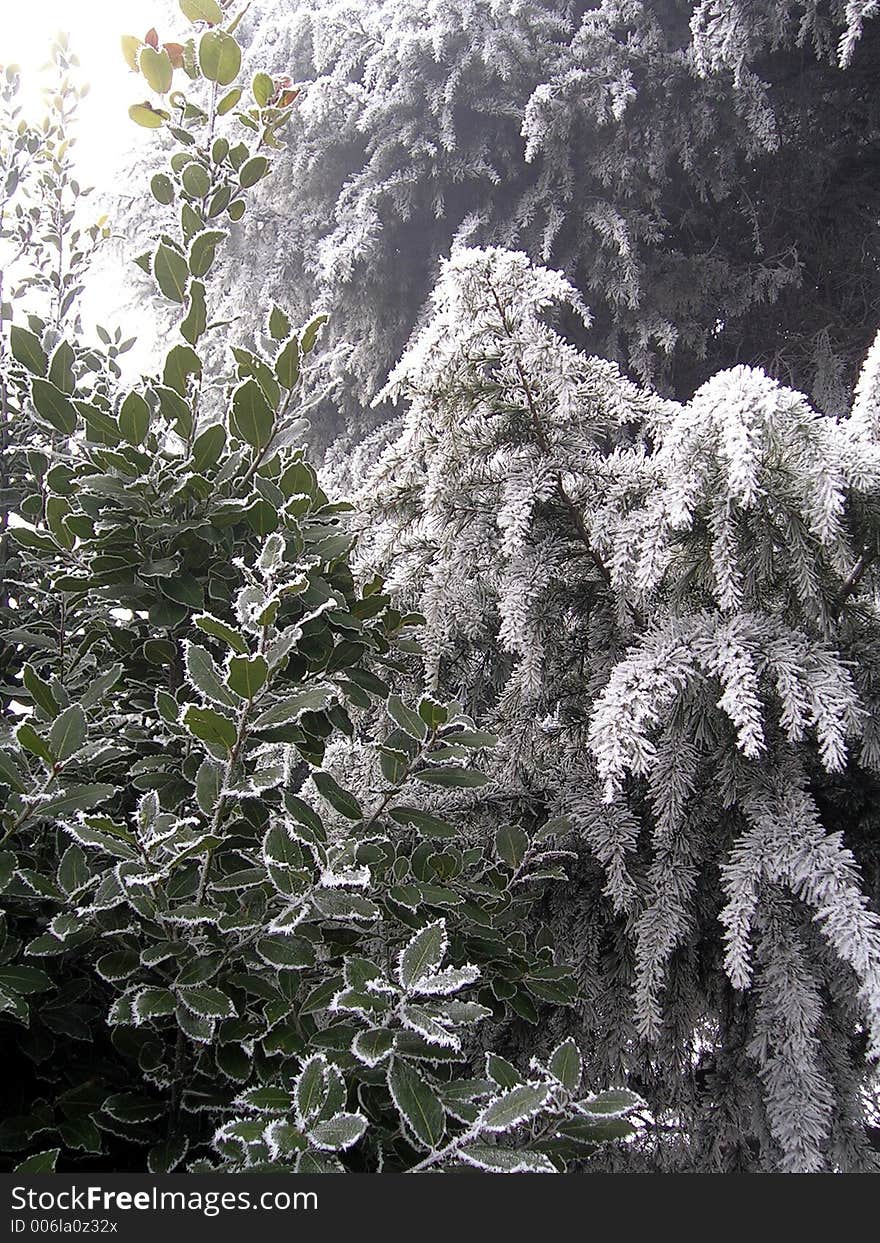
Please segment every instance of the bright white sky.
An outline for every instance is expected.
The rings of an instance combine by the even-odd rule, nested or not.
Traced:
[[[167,30],[167,7],[159,0],[0,0],[0,63],[18,63],[22,69],[22,85],[28,113],[33,116],[40,107],[40,88],[49,78],[39,72],[48,59],[48,49],[54,35],[63,30],[71,36],[71,48],[81,60],[81,79],[90,83],[90,93],[82,105],[77,135],[76,162],[82,183],[110,190],[122,151],[146,137],[127,117],[128,106],[150,95],[145,83],[128,69],[119,47],[122,34],[143,35],[154,23],[166,38],[189,26],[182,14],[174,32]]]
[[[79,82],[88,82],[91,90],[81,105],[75,130],[74,165],[81,184],[109,194],[127,188],[122,183],[125,152],[155,143],[155,134],[132,123],[127,107],[151,95],[145,80],[131,72],[122,55],[119,38],[124,34],[142,36],[155,24],[161,38],[171,38],[189,30],[189,23],[170,0],[0,0],[0,63],[16,63],[21,66],[22,104],[30,120],[44,115],[41,88],[51,80],[51,73],[41,72],[48,62],[50,44],[58,31],[69,33],[71,49],[80,59]],[[123,358],[125,369],[135,372],[147,369],[156,344],[149,317],[141,315],[135,326],[124,312],[135,277],[128,256],[118,255],[100,263],[90,274],[81,306],[87,328],[98,322],[110,327],[120,324],[124,336],[138,335],[137,346]],[[89,199],[91,217],[96,217],[104,208],[99,200]],[[178,19],[169,24],[169,12]],[[108,203],[112,226],[113,209]]]

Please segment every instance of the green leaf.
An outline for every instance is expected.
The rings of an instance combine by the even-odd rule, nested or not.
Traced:
[[[211,986],[204,985],[195,987],[179,989],[179,995],[185,1006],[196,1015],[206,1018],[218,1019],[235,1017],[237,1012],[231,999],[222,990]]]
[[[412,824],[424,837],[439,839],[446,839],[460,836],[459,830],[445,820],[416,808],[403,805],[389,809],[389,814],[396,822],[404,824]]]
[[[200,582],[195,577],[162,577],[159,581],[160,590],[171,600],[187,608],[194,609],[201,608],[204,603],[204,591]]]
[[[423,741],[427,736],[427,726],[418,712],[405,704],[397,694],[390,694],[387,703],[387,710],[390,717],[404,732],[417,741]]]
[[[192,433],[193,419],[192,412],[188,403],[183,396],[173,388],[155,384],[154,391],[158,398],[162,415],[177,434],[186,439]],[[190,347],[174,347],[174,349],[188,350]],[[172,372],[166,359],[166,371]],[[179,371],[176,364],[174,370]]]
[[[558,1128],[558,1135],[583,1144],[593,1145],[626,1138],[634,1133],[635,1127],[623,1117],[609,1117],[605,1119],[580,1117],[561,1124]]]
[[[495,851],[500,859],[515,871],[520,867],[529,845],[528,835],[519,826],[500,826],[496,832],[495,837]]]
[[[284,934],[261,939],[257,944],[256,951],[264,961],[276,967],[297,970],[315,966],[315,952],[310,942],[301,937]]]
[[[398,978],[402,987],[407,990],[411,989],[427,976],[434,973],[440,965],[447,948],[447,938],[445,921],[441,919],[426,926],[411,939],[400,954],[398,965]]]
[[[148,1097],[137,1092],[120,1092],[107,1097],[103,1104],[103,1111],[117,1121],[137,1124],[157,1120],[163,1116],[163,1102],[159,1099]]]
[[[206,758],[199,767],[196,775],[195,786],[196,800],[201,811],[207,816],[212,816],[219,800],[222,783],[222,769],[219,764],[210,759]]]
[[[335,690],[330,686],[321,686],[302,690],[287,697],[262,713],[253,723],[253,728],[257,730],[275,727],[295,721],[305,712],[322,711],[335,699]]]
[[[315,907],[324,918],[343,921],[372,922],[380,917],[380,909],[373,901],[358,894],[332,888],[320,888],[312,891],[311,898]]]
[[[38,414],[58,432],[69,436],[75,431],[77,422],[76,409],[66,395],[50,381],[34,377],[31,382],[32,398]]]
[[[245,512],[245,517],[252,530],[259,536],[265,536],[277,530],[279,523],[279,515],[277,509],[267,500],[260,498],[253,503]]]
[[[211,188],[211,177],[207,169],[200,163],[194,160],[187,164],[183,171],[181,179],[184,191],[193,199],[201,199],[207,196]]]
[[[48,358],[37,336],[28,330],[14,324],[10,329],[10,348],[14,359],[35,376],[45,376],[48,368]]]
[[[280,384],[288,391],[293,389],[298,381],[300,373],[300,350],[298,340],[292,336],[281,349],[275,361],[275,373]]]
[[[22,771],[13,752],[4,748],[0,748],[0,783],[6,784],[17,793],[25,793],[28,788]]]
[[[163,205],[169,205],[173,202],[174,196],[174,190],[173,185],[170,179],[166,174],[158,173],[153,176],[150,184],[151,188],[151,192],[156,201]]]
[[[69,1119],[59,1125],[59,1133],[67,1148],[93,1153],[101,1153],[103,1145],[100,1132],[91,1117],[85,1115]]]
[[[157,129],[170,119],[170,115],[163,110],[154,108],[148,101],[141,104],[132,105],[128,110],[130,118],[136,123],[144,128]]]
[[[443,741],[452,744],[478,749],[495,747],[498,742],[498,736],[489,732],[477,730],[461,730],[448,734],[444,734]]]
[[[484,773],[474,770],[450,766],[441,768],[430,768],[412,774],[423,783],[443,788],[478,788],[488,783],[489,779]]]
[[[163,371],[164,384],[183,398],[187,394],[188,376],[202,376],[202,363],[197,353],[188,345],[175,345],[166,356]],[[187,435],[192,425],[192,416],[187,406],[185,416],[177,409],[176,416],[179,422],[182,416],[187,424]],[[162,391],[157,389],[161,401]]]
[[[46,742],[34,729],[29,723],[24,722],[15,729],[15,737],[20,747],[42,760],[51,768],[54,762],[54,758]]]
[[[303,1125],[308,1126],[320,1113],[328,1096],[327,1063],[322,1054],[316,1054],[307,1059],[303,1065],[294,1083],[294,1101],[298,1117]]]
[[[207,316],[205,296],[205,287],[201,281],[194,279],[191,283],[189,289],[190,306],[187,314],[180,326],[181,334],[191,345],[195,345],[206,330],[207,324]]]
[[[155,49],[148,45],[144,45],[140,51],[138,62],[140,71],[146,79],[152,90],[161,95],[167,93],[171,86],[173,75],[173,69],[169,55],[164,49]]]
[[[239,654],[247,654],[249,650],[245,637],[237,630],[209,614],[198,614],[193,619],[194,624],[205,633],[213,637],[220,639]]]
[[[258,72],[254,77],[252,83],[252,90],[255,101],[260,108],[264,108],[268,103],[274,92],[274,83],[271,77],[267,74],[263,72]]]
[[[119,950],[105,954],[96,962],[96,970],[101,979],[110,982],[117,982],[128,978],[137,972],[140,968],[139,954],[131,950]]]
[[[274,426],[274,414],[267,401],[260,386],[255,379],[249,378],[237,387],[233,395],[231,424],[233,431],[246,443],[256,450],[262,450],[270,441]]]
[[[220,25],[223,20],[223,14],[216,0],[180,0],[180,8],[184,15],[192,22],[204,21],[210,25]]]
[[[553,1174],[558,1172],[551,1160],[545,1154],[528,1150],[520,1150],[476,1144],[468,1144],[459,1149],[457,1154],[468,1164],[488,1173],[507,1174]]]
[[[218,105],[217,112],[219,116],[225,115],[237,105],[241,97],[242,93],[241,88],[235,88],[224,96]]]
[[[133,1004],[133,1011],[135,1018],[139,1021],[168,1016],[174,1013],[175,1001],[173,994],[167,989],[161,988],[145,988],[137,996]]]
[[[35,704],[48,716],[54,719],[59,711],[59,706],[49,684],[41,677],[30,663],[25,663],[23,670],[23,683]]]
[[[268,672],[268,666],[264,656],[258,655],[253,657],[237,656],[230,657],[229,668],[226,681],[229,687],[244,699],[253,699],[266,683]]]
[[[91,874],[89,864],[84,851],[77,844],[73,844],[64,851],[58,867],[57,876],[57,882],[62,891],[69,897],[88,880]]]
[[[59,714],[52,725],[49,736],[49,746],[58,761],[66,760],[82,746],[86,739],[86,719],[81,705],[76,702]]]
[[[353,795],[338,784],[331,774],[318,770],[311,774],[313,782],[321,795],[340,813],[351,820],[358,820],[363,818],[363,811],[359,803]]]
[[[55,386],[68,395],[73,392],[75,380],[73,367],[76,360],[76,356],[73,349],[67,341],[62,340],[55,349],[50,362],[48,378]]]
[[[147,1159],[147,1168],[149,1173],[154,1175],[171,1173],[184,1159],[188,1150],[189,1142],[185,1136],[173,1136],[151,1147]]]
[[[107,801],[117,792],[117,787],[109,784],[75,784],[67,787],[59,794],[37,808],[33,815],[41,818],[50,819],[56,816],[68,814],[74,811],[89,810]]]
[[[399,1058],[395,1056],[387,1074],[387,1083],[395,1107],[408,1130],[421,1145],[432,1150],[437,1148],[445,1132],[445,1112],[439,1097],[417,1071]]]
[[[549,1096],[549,1088],[542,1085],[521,1084],[507,1091],[490,1103],[481,1113],[478,1120],[480,1130],[496,1133],[506,1132],[535,1116],[545,1105]]]
[[[625,1089],[611,1089],[596,1094],[578,1102],[588,1113],[595,1115],[621,1117],[635,1109],[644,1107],[645,1103],[642,1098],[635,1093]]]
[[[328,1151],[340,1151],[352,1147],[363,1135],[367,1128],[367,1120],[361,1113],[340,1113],[328,1120],[317,1123],[310,1131],[309,1138],[315,1147]]]
[[[357,1058],[368,1066],[374,1067],[384,1060],[390,1053],[394,1045],[394,1031],[383,1028],[374,1028],[358,1032],[352,1044],[352,1051]]]
[[[280,341],[284,341],[290,336],[291,330],[291,321],[283,310],[274,303],[268,318],[269,334],[273,340]]]
[[[189,257],[189,268],[193,275],[197,277],[205,276],[210,270],[213,264],[217,247],[228,235],[224,230],[204,230],[194,237],[190,246]]]
[[[301,339],[301,347],[303,355],[311,352],[315,345],[317,340],[318,334],[322,326],[329,321],[329,316],[324,313],[315,317],[307,326],[304,330]]]
[[[199,65],[204,77],[223,86],[231,85],[238,73],[241,65],[241,51],[235,39],[222,31],[212,29],[202,35],[199,45]]]
[[[217,667],[210,653],[203,646],[189,642],[185,644],[185,665],[188,676],[195,687],[210,700],[237,710],[241,700],[225,685],[220,671]]]
[[[241,168],[239,174],[240,185],[244,188],[250,188],[265,176],[269,169],[269,162],[266,157],[257,155],[246,161]]]
[[[55,1147],[32,1155],[14,1167],[14,1173],[42,1174],[54,1173],[57,1160],[61,1150]]]
[[[226,431],[222,424],[212,424],[197,436],[193,444],[192,453],[192,463],[196,472],[202,474],[217,464],[223,454],[226,444]]]
[[[121,437],[118,425],[112,415],[94,405],[75,399],[74,404],[85,420],[87,440],[92,443],[112,447],[119,444]]]
[[[178,303],[183,303],[190,274],[186,259],[179,252],[161,242],[156,250],[153,262],[153,273],[161,291],[168,299]]]
[[[138,72],[138,57],[140,49],[143,45],[143,40],[131,35],[122,35],[120,41],[123,55],[128,65],[132,72]]]
[[[218,751],[228,753],[232,751],[237,737],[236,725],[231,719],[209,708],[201,708],[190,704],[185,710],[181,719],[183,724],[193,736],[205,742]]]
[[[582,1065],[580,1051],[573,1039],[569,1038],[557,1046],[553,1051],[548,1062],[548,1069],[571,1094],[577,1092],[582,1077]]]
[[[237,1102],[248,1109],[260,1113],[289,1113],[291,1102],[290,1093],[283,1088],[269,1085],[251,1088],[237,1097]]]
[[[122,403],[119,414],[119,428],[125,440],[136,447],[143,443],[149,432],[151,413],[149,405],[141,394],[133,391],[126,396]]]
[[[54,986],[52,979],[46,972],[36,967],[20,964],[11,964],[0,967],[0,988],[9,990],[21,995],[28,995],[50,991]]]

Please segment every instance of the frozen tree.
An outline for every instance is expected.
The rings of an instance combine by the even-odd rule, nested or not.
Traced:
[[[660,398],[626,380],[615,365],[580,352],[547,322],[554,308],[589,323],[589,315],[565,277],[504,249],[459,248],[445,264],[425,322],[390,377],[385,396],[406,402],[398,421],[366,442],[350,467],[367,510],[360,559],[427,617],[426,672],[438,693],[454,693],[491,721],[504,740],[496,774],[503,797],[485,802],[488,818],[520,813],[565,827],[581,857],[578,883],[550,903],[547,916],[579,967],[584,999],[580,1020],[598,1077],[625,1073],[651,1103],[657,1123],[628,1151],[631,1163],[692,1168],[809,1170],[874,1168],[869,1129],[874,1060],[880,1053],[880,921],[876,912],[880,678],[876,600],[880,502],[876,343],[861,374],[851,416],[837,420],[757,368],[738,366],[716,374],[686,404]]]
[[[870,308],[877,302],[877,29],[873,3],[746,1],[733,4],[607,0],[599,4],[546,0],[258,0],[244,20],[254,55],[302,87],[292,137],[276,182],[241,223],[228,273],[231,313],[241,314],[255,263],[268,292],[332,310],[338,414],[328,408],[315,434],[326,443],[344,426],[356,433],[372,424],[365,410],[418,321],[440,261],[454,243],[523,249],[533,261],[560,269],[590,300],[594,320],[579,342],[668,394],[685,399],[716,370],[745,360],[809,394],[819,409],[840,414],[873,331]]]

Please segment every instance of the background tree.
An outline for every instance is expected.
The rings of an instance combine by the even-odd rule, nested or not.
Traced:
[[[630,1147],[609,1157],[613,1167],[793,1171],[876,1169],[877,1058],[880,1053],[880,932],[877,833],[877,560],[880,543],[877,342],[864,365],[849,420],[816,413],[804,396],[742,365],[715,375],[685,405],[662,399],[628,382],[613,363],[582,354],[546,323],[555,306],[584,316],[578,295],[560,274],[532,265],[524,254],[497,249],[456,250],[443,269],[426,322],[390,378],[388,394],[405,402],[400,419],[364,446],[349,468],[362,485],[361,571],[383,573],[400,599],[426,614],[425,673],[439,695],[455,694],[501,736],[483,812],[489,825],[514,818],[551,828],[579,857],[572,886],[549,897],[543,914],[580,980],[579,1038],[597,1077],[625,1075],[650,1102],[653,1118]]]
[[[717,369],[745,361],[808,393],[821,410],[841,413],[874,331],[872,309],[878,301],[876,24],[871,5],[754,3],[727,5],[610,0],[602,4],[453,0],[427,5],[411,0],[259,0],[242,22],[254,54],[303,88],[291,143],[271,187],[245,222],[228,266],[230,313],[239,313],[254,256],[268,291],[334,309],[329,372],[339,380],[334,402],[325,406],[315,434],[324,444],[346,429],[355,438],[377,418],[364,412],[417,324],[437,270],[453,242],[510,246],[563,272],[591,305],[593,324],[577,341],[669,395],[685,399]]]
[[[470,832],[467,801],[489,783],[476,758],[496,743],[456,703],[420,695],[405,702],[393,689],[418,651],[419,616],[399,612],[378,580],[353,581],[351,507],[325,494],[302,448],[312,364],[323,316],[296,327],[279,305],[263,302],[265,332],[254,351],[232,345],[221,373],[206,365],[204,339],[229,327],[214,320],[214,260],[255,184],[267,175],[296,96],[263,72],[244,83],[235,21],[212,0],[180,0],[189,27],[180,41],[152,31],[122,41],[149,98],[130,107],[131,118],[162,139],[168,162],[151,180],[154,246],[138,261],[154,292],[173,307],[174,335],[159,372],[126,382],[116,361],[122,332],[98,330],[103,349],[81,341],[67,256],[69,171],[64,159],[66,113],[36,130],[12,116],[2,135],[12,236],[18,225],[37,309],[4,315],[0,372],[8,469],[5,585],[0,618],[5,663],[0,761],[0,1039],[7,1079],[0,1139],[3,1162],[32,1173],[61,1168],[319,1171],[444,1170],[464,1165],[502,1174],[576,1169],[602,1142],[629,1136],[637,1095],[586,1078],[573,1040],[540,1040],[520,1068],[486,1050],[473,1029],[515,1013],[537,1024],[541,1011],[571,1004],[577,985],[548,938],[526,940],[527,916],[548,883],[565,877],[552,837],[509,825],[493,840]],[[14,200],[32,159],[52,224]]]

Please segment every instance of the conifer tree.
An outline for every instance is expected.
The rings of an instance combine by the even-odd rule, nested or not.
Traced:
[[[588,1076],[575,1041],[544,1033],[518,1065],[490,1050],[489,1021],[570,1006],[577,986],[551,941],[525,937],[530,914],[566,858],[549,836],[509,823],[492,839],[470,833],[467,800],[489,783],[481,759],[497,742],[452,699],[395,693],[419,648],[420,616],[399,611],[378,579],[354,582],[350,506],[322,490],[303,449],[312,365],[324,316],[299,324],[260,293],[265,331],[249,351],[215,317],[216,255],[280,146],[297,94],[262,71],[243,80],[236,16],[213,0],[179,0],[184,30],[123,37],[123,50],[149,97],[128,110],[167,155],[141,207],[155,231],[152,249],[137,260],[150,295],[170,305],[173,330],[160,370],[134,380],[121,374],[122,329],[85,339],[75,308],[88,250],[104,229],[75,224],[82,198],[69,164],[68,120],[78,97],[65,44],[55,48],[62,79],[48,123],[31,127],[19,111],[17,70],[2,71],[0,242],[13,249],[0,326],[3,504],[0,616],[0,1041],[7,1086],[0,1118],[0,1166],[25,1173],[89,1170],[329,1172],[442,1171],[467,1168],[502,1174],[579,1169],[604,1142],[629,1137],[640,1096]],[[205,340],[223,335],[223,369],[210,365]]]
[[[254,54],[302,88],[292,141],[272,185],[247,217],[229,269],[234,314],[254,255],[268,290],[334,311],[328,371],[339,383],[314,432],[322,441],[376,424],[362,405],[373,398],[416,325],[442,259],[454,243],[522,248],[535,262],[561,270],[590,302],[594,320],[579,342],[667,394],[685,400],[718,369],[746,362],[807,393],[820,410],[841,414],[874,330],[870,308],[877,303],[877,25],[872,4],[815,3],[606,0],[601,4],[493,0],[258,0],[245,20]]]
[[[454,693],[502,735],[494,774],[501,797],[483,801],[488,821],[518,813],[552,825],[581,856],[576,885],[549,900],[551,923],[578,971],[582,1000],[580,1036],[598,1075],[626,1073],[649,1100],[655,1120],[628,1151],[631,1166],[802,1171],[875,1168],[870,1132],[880,1040],[880,929],[876,835],[878,680],[877,568],[880,551],[880,454],[876,343],[863,367],[850,417],[838,421],[757,368],[740,366],[717,373],[685,404],[660,398],[626,380],[614,364],[581,353],[546,322],[558,305],[588,321],[581,299],[563,276],[506,250],[462,248],[444,265],[427,320],[390,377],[387,395],[405,402],[399,420],[364,446],[352,472],[365,478],[360,558],[427,618],[426,672],[439,694]]]

